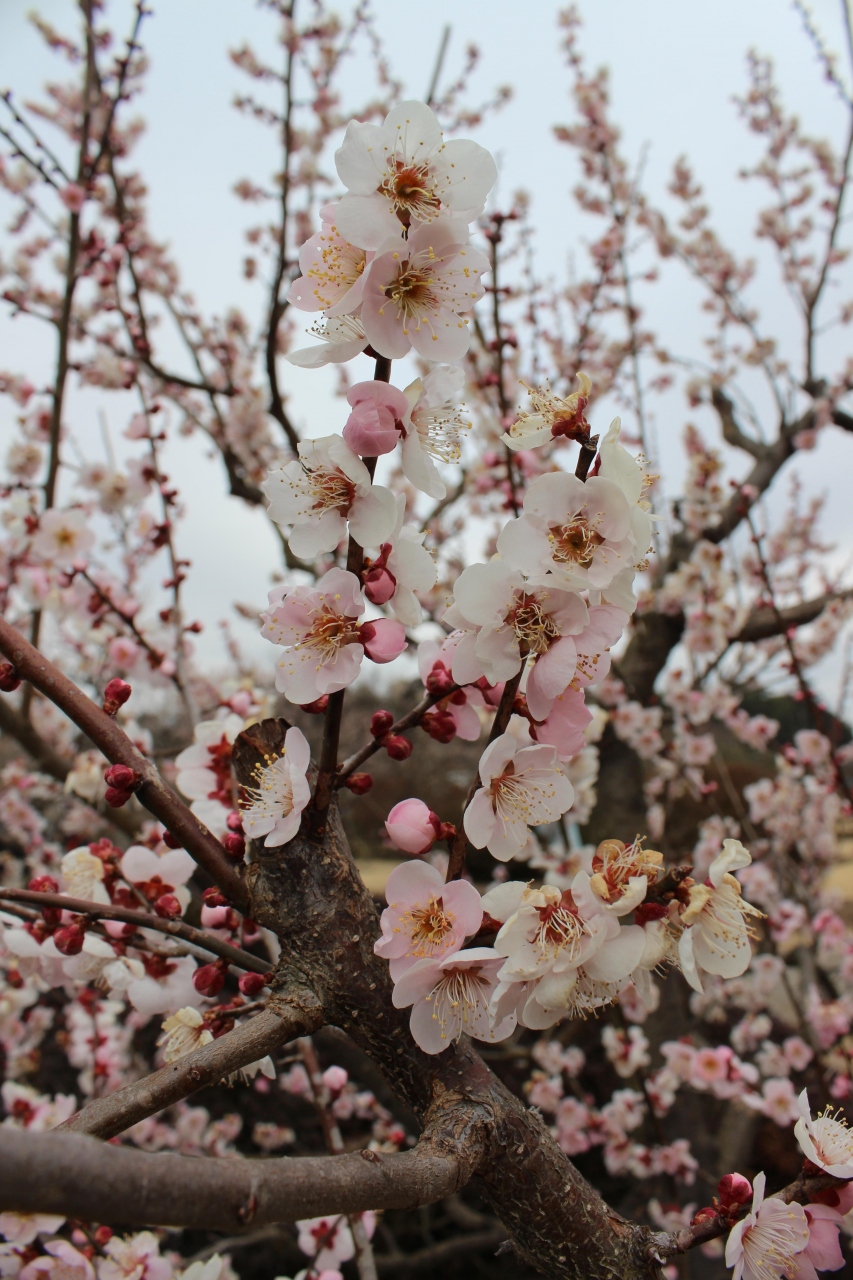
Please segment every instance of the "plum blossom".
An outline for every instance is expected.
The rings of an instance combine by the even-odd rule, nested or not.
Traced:
[[[497,974],[503,963],[503,958],[490,948],[479,947],[454,952],[442,959],[420,959],[396,981],[392,999],[396,1008],[412,1006],[410,1029],[417,1044],[428,1054],[439,1054],[464,1032],[476,1039],[494,1043],[509,1036],[517,1023],[513,1012],[493,1020],[490,1010],[490,1002],[497,986]]]
[[[337,1268],[338,1264],[352,1259],[355,1255],[355,1247],[350,1229],[344,1216],[333,1216],[329,1216],[297,1221],[299,1248],[312,1259],[311,1271],[322,1275],[324,1271]],[[375,1215],[369,1211],[360,1215],[368,1238],[372,1237],[375,1229]]]
[[[650,504],[646,496],[649,480],[636,459],[618,442],[622,424],[617,416],[612,422],[599,447],[599,476],[618,486],[626,497],[630,511],[630,531],[639,561],[643,560],[651,542],[651,518],[649,514]],[[637,604],[631,587],[635,568],[631,566],[618,572],[602,593],[603,599],[622,608],[631,613]]]
[[[335,154],[336,169],[348,192],[336,207],[335,220],[340,232],[353,244],[376,250],[387,237],[401,238],[406,228],[433,222],[444,209],[463,216],[467,222],[478,215],[498,175],[492,155],[473,141],[456,139],[445,144],[438,119],[428,106],[418,101],[403,101],[390,111],[382,125],[350,121],[342,144]]]
[[[548,389],[527,388],[533,413],[519,411],[516,421],[502,437],[503,442],[514,451],[536,448],[556,438],[578,439],[588,437],[589,429],[584,417],[585,410],[589,403],[591,380],[585,373],[579,372],[577,376],[578,390],[563,399]]]
[[[95,1272],[88,1258],[64,1238],[45,1242],[44,1246],[47,1256],[38,1256],[24,1266],[18,1274],[18,1280],[46,1280],[55,1275],[56,1280],[95,1280]]]
[[[690,886],[688,906],[681,913],[683,929],[678,946],[679,963],[686,979],[696,991],[702,992],[700,971],[728,978],[737,977],[745,972],[750,962],[751,954],[747,916],[760,917],[762,913],[741,898],[741,885],[730,872],[751,864],[751,855],[739,841],[727,838],[723,843],[723,852],[711,863],[707,884]]]
[[[833,1114],[828,1110],[812,1120],[808,1099],[807,1089],[803,1089],[798,1098],[799,1117],[794,1132],[804,1156],[819,1168],[838,1178],[853,1178],[853,1133],[840,1113]]]
[[[64,855],[60,863],[63,890],[70,896],[106,905],[110,903],[110,897],[104,882],[105,869],[103,861],[91,853],[88,846],[81,846]]]
[[[817,1280],[817,1272],[839,1270],[846,1264],[841,1250],[839,1238],[839,1227],[844,1214],[837,1209],[821,1203],[806,1204],[804,1208],[809,1228],[809,1240],[805,1250],[799,1257],[796,1280]]]
[[[163,1022],[161,1035],[156,1044],[164,1049],[163,1057],[166,1063],[171,1063],[200,1047],[212,1042],[213,1038],[212,1032],[205,1026],[202,1015],[193,1007],[186,1007],[179,1010]]]
[[[286,359],[295,366],[305,368],[319,368],[331,364],[345,363],[364,351],[368,342],[360,316],[346,315],[337,317],[323,316],[310,327],[307,333],[318,339],[316,344],[286,353]]]
[[[152,1232],[144,1231],[128,1238],[113,1236],[104,1247],[105,1257],[98,1262],[98,1280],[172,1280],[173,1268],[168,1259],[160,1256],[158,1239]]]
[[[246,800],[241,806],[243,825],[248,836],[255,839],[266,836],[264,843],[267,848],[285,844],[294,838],[300,827],[302,813],[310,799],[310,788],[307,777],[310,760],[310,747],[300,728],[292,727],[287,730],[281,755],[264,766],[257,766],[254,771],[254,786],[244,788]]]
[[[289,591],[284,585],[269,594],[269,611],[261,615],[264,637],[285,649],[285,656],[277,663],[276,686],[291,701],[299,705],[312,702],[324,695],[345,688],[357,677],[365,653],[376,662],[390,661],[405,648],[405,631],[400,623],[385,619],[359,625],[357,619],[364,613],[364,602],[357,577],[348,571],[332,568],[313,586],[301,585]]]
[[[291,286],[287,296],[288,302],[300,311],[322,311],[333,317],[353,312],[361,303],[364,286],[366,266],[373,256],[345,240],[338,232],[335,223],[336,204],[327,204],[320,209],[321,229],[302,244],[299,254],[299,264],[302,274]]]
[[[168,1014],[187,1006],[197,1007],[203,998],[193,984],[193,975],[198,967],[197,962],[192,956],[177,956],[163,963],[156,971],[158,976],[149,971],[144,977],[135,980],[127,987],[127,998],[136,1010],[145,1017],[163,1013]]]
[[[583,482],[573,475],[559,472],[545,474],[532,481],[525,493],[522,516],[506,524],[498,539],[498,551],[507,565],[522,572],[535,582],[546,581],[564,589],[605,588],[620,570],[631,568],[636,557],[634,543],[630,535],[630,509],[624,493],[614,482],[595,476]]]
[[[478,933],[483,914],[479,892],[469,882],[462,880],[445,883],[437,869],[424,862],[408,862],[394,869],[389,876],[386,891],[387,906],[381,917],[382,937],[375,943],[374,952],[390,961],[391,978],[395,980],[421,960],[439,960],[463,948],[465,938]]]
[[[554,821],[571,807],[573,796],[572,786],[560,768],[554,747],[532,743],[526,724],[520,717],[512,717],[508,731],[498,737],[487,747],[480,760],[479,775],[482,785],[475,793],[465,811],[463,821],[465,832],[475,849],[486,847],[499,861],[510,861],[526,846],[530,827]]]
[[[54,1235],[65,1221],[65,1217],[60,1215],[17,1213],[13,1212],[1,1212],[0,1217],[0,1234],[5,1240],[23,1247],[34,1242],[38,1235]]]
[[[167,850],[159,855],[144,845],[132,845],[125,852],[119,864],[119,868],[124,879],[135,886],[152,903],[165,894],[175,894],[184,910],[189,905],[190,893],[185,886],[196,869],[196,863],[187,851],[181,848]]]
[[[412,854],[422,854],[429,851],[439,836],[442,824],[435,814],[420,799],[410,798],[400,802],[392,808],[385,823],[386,831],[390,840],[397,848]]]
[[[380,248],[368,274],[361,318],[369,343],[377,353],[391,359],[401,358],[414,348],[418,355],[433,361],[453,361],[461,359],[467,351],[470,341],[467,314],[485,292],[479,277],[490,268],[488,260],[480,251],[460,242],[458,229],[447,220],[442,219],[410,233],[407,242]]]
[[[431,554],[423,545],[426,532],[404,523],[406,502],[400,494],[397,499],[397,522],[387,542],[381,543],[379,555],[365,558],[362,578],[366,597],[376,605],[388,604],[400,622],[409,627],[417,626],[422,619],[423,611],[415,593],[427,593],[434,587],[437,576],[437,566]]]
[[[176,784],[179,790],[192,801],[190,809],[216,836],[221,837],[227,832],[227,818],[234,808],[231,773],[231,758],[232,744],[243,727],[243,719],[234,713],[222,718],[200,722],[195,726],[193,744],[178,754],[175,760],[177,771]]]
[[[401,463],[404,476],[417,488],[437,500],[446,497],[446,486],[437,469],[436,462],[457,463],[461,456],[461,432],[469,430],[471,424],[463,418],[456,406],[464,386],[464,371],[457,365],[439,364],[422,379],[417,378],[404,391],[409,407],[403,422],[404,434],[401,451]]]
[[[546,718],[557,696],[566,689],[577,669],[577,648],[573,637],[583,631],[589,621],[589,610],[578,593],[528,584],[521,573],[496,560],[470,566],[456,580],[453,603],[443,615],[446,623],[469,633],[458,640],[453,662],[453,676],[457,683],[468,684],[483,675],[492,683],[513,678],[526,657],[534,664],[527,677],[527,696],[532,716],[539,721]]]
[[[726,1244],[725,1257],[726,1266],[734,1268],[732,1280],[770,1280],[781,1275],[799,1275],[797,1256],[806,1248],[809,1238],[809,1225],[803,1207],[796,1203],[786,1204],[777,1197],[764,1200],[766,1175],[761,1171],[754,1180],[751,1212],[733,1227]]]
[[[401,437],[401,420],[408,412],[408,401],[403,392],[383,381],[372,380],[356,384],[347,391],[347,400],[353,409],[343,429],[343,438],[354,452],[363,456],[379,456],[393,451]]]
[[[262,487],[268,499],[271,518],[282,527],[292,526],[289,541],[293,554],[308,559],[335,549],[347,533],[347,525],[360,545],[378,545],[392,533],[397,516],[397,506],[393,495],[387,488],[373,484],[366,466],[342,437],[334,435],[299,443],[299,459],[269,472]]]
[[[83,557],[94,545],[95,537],[89,525],[89,519],[85,511],[78,509],[61,510],[53,507],[42,513],[37,531],[32,541],[32,551],[43,560],[61,566],[69,566],[77,559]]]

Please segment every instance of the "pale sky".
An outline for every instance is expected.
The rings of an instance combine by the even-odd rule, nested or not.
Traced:
[[[706,188],[720,234],[738,249],[767,257],[767,249],[747,248],[757,206],[756,192],[734,176],[757,156],[757,142],[744,133],[731,97],[745,88],[745,53],[750,47],[773,56],[787,102],[815,134],[839,139],[845,127],[845,114],[821,74],[796,12],[786,0],[584,0],[582,42],[590,66],[610,66],[616,118],[623,128],[626,155],[635,165],[646,154],[644,188],[660,204],[673,159],[685,151]],[[242,230],[256,214],[232,196],[231,187],[242,176],[264,184],[277,161],[272,133],[233,111],[229,100],[249,84],[227,59],[227,48],[248,41],[261,56],[273,57],[274,18],[242,0],[156,0],[143,37],[152,62],[147,94],[141,105],[149,127],[135,154],[151,189],[151,222],[155,235],[172,243],[186,285],[210,313],[238,305],[255,321],[266,302],[260,288],[241,279]],[[577,177],[568,148],[555,143],[550,126],[573,119],[556,24],[558,6],[547,0],[434,0],[420,7],[403,0],[373,0],[391,63],[412,97],[424,97],[445,22],[452,28],[444,79],[456,73],[466,44],[476,41],[484,53],[469,96],[476,103],[502,82],[514,84],[515,100],[475,134],[498,158],[500,204],[522,185],[532,194],[539,273],[559,277],[592,229],[577,213],[570,194]],[[167,461],[195,513],[179,527],[180,548],[195,561],[188,601],[190,613],[212,625],[234,600],[262,604],[279,557],[262,515],[230,500],[210,507],[223,488],[221,466],[199,460],[198,442],[178,442]],[[64,77],[65,66],[47,53],[25,18],[32,0],[0,0],[0,87],[12,86],[21,98],[34,95],[43,79]],[[830,487],[825,513],[827,531],[839,544],[837,563],[853,555],[847,476],[853,474],[853,439],[832,430],[814,453],[800,456],[797,466],[807,492]],[[681,273],[673,272],[651,309],[666,341],[683,355],[700,355],[698,294]],[[282,366],[295,420],[310,436],[341,428],[344,407],[330,396],[331,376]],[[0,323],[0,366],[49,378],[54,344],[33,322]],[[711,427],[711,419],[687,410],[682,395],[671,395],[659,402],[655,430],[668,495],[677,495],[681,466],[679,440],[688,417]],[[776,286],[761,285],[756,296],[779,334],[793,341],[794,331],[784,296]],[[93,395],[72,397],[70,418],[80,439],[100,450]],[[844,47],[838,0],[814,0],[813,14],[835,49]],[[344,97],[357,102],[367,85],[363,51],[347,66]],[[39,11],[61,28],[76,21],[73,0],[42,0]],[[115,435],[126,425],[121,396],[103,400]],[[200,650],[215,660],[220,656],[215,626],[209,625]],[[114,0],[109,10],[124,16],[127,0]]]

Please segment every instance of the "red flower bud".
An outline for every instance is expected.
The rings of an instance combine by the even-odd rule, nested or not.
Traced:
[[[119,678],[113,678],[108,683],[104,691],[103,709],[109,716],[115,716],[120,707],[126,703],[132,694],[132,686]]]
[[[157,915],[163,918],[172,919],[180,917],[182,912],[181,904],[175,895],[166,893],[160,896],[154,904],[154,908]]]
[[[662,919],[667,916],[668,912],[667,908],[663,903],[653,902],[642,902],[635,910],[634,915],[635,923],[639,925],[644,925],[649,922],[656,920]]]
[[[453,686],[454,682],[451,674],[447,670],[443,663],[437,662],[427,676],[425,683],[427,690],[434,695],[446,695]],[[465,701],[465,696],[463,692],[461,700]]]
[[[105,794],[105,801],[110,807],[117,808],[121,807],[131,799],[132,795],[132,791],[111,787],[107,787]]]
[[[0,691],[7,693],[13,692],[21,685],[21,680],[14,666],[10,662],[0,664]]]
[[[32,878],[28,885],[28,889],[33,892],[58,893],[59,889],[58,882],[51,876],[47,874]]]
[[[226,824],[229,831],[233,832],[239,835],[243,835],[244,833],[241,814],[233,810],[228,816],[226,820]]]
[[[130,791],[141,781],[140,776],[134,769],[122,764],[115,764],[108,767],[104,773],[104,778],[108,786],[117,790]]]
[[[393,759],[401,761],[407,759],[411,755],[413,748],[411,741],[400,735],[390,735],[385,738],[383,743],[389,756]]]
[[[388,731],[392,725],[394,720],[393,714],[387,710],[378,710],[371,716],[370,731],[371,735],[377,738],[383,737]]]
[[[171,849],[182,848],[183,844],[179,838],[167,830],[164,833],[162,839],[167,848]]]
[[[95,1231],[93,1237],[98,1246],[102,1248],[107,1244],[112,1237],[113,1233],[112,1229],[107,1226],[99,1226]]]
[[[84,930],[77,924],[72,924],[59,929],[52,935],[56,947],[63,955],[72,956],[79,954],[82,950],[85,936]]]
[[[245,841],[243,837],[235,833],[230,833],[223,838],[222,844],[227,854],[235,860],[239,860],[243,858],[245,853]]]
[[[422,718],[421,726],[433,740],[446,744],[453,740],[456,735],[456,725],[453,717],[444,711],[438,709],[425,713]]]
[[[328,695],[322,695],[321,697],[310,703],[302,705],[302,710],[311,714],[322,714],[326,711],[328,704]]]
[[[267,984],[270,974],[263,975],[255,972],[247,972],[242,974],[238,981],[238,988],[243,995],[252,998],[259,994]]]
[[[717,1210],[711,1206],[705,1206],[696,1212],[691,1220],[691,1226],[697,1226],[705,1222],[715,1221],[718,1217]]]
[[[224,986],[227,969],[226,963],[222,960],[202,966],[196,970],[193,976],[193,985],[200,994],[210,997],[217,995]]]
[[[213,886],[203,891],[202,900],[206,906],[212,907],[227,906],[227,901],[218,888]]]
[[[723,1177],[718,1184],[717,1193],[720,1203],[721,1212],[728,1214],[746,1204],[752,1197],[753,1189],[748,1179],[736,1172]]]
[[[376,566],[367,572],[364,579],[364,594],[371,603],[380,606],[388,602],[396,592],[397,581],[391,572],[385,567]]]
[[[373,787],[373,780],[371,775],[361,772],[350,774],[346,780],[345,784],[355,795],[362,795],[367,793]]]

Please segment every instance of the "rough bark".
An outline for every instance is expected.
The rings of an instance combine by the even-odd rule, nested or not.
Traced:
[[[408,1029],[408,1012],[393,1009],[387,964],[374,955],[373,944],[379,933],[378,912],[355,867],[334,803],[323,826],[311,839],[303,833],[283,848],[269,849],[255,844],[247,881],[253,918],[275,931],[282,943],[282,962],[287,972],[311,987],[323,1005],[328,1022],[341,1028],[375,1061],[395,1091],[428,1126],[433,1149],[469,1153],[476,1184],[506,1228],[515,1250],[528,1261],[557,1280],[649,1280],[660,1272],[649,1252],[650,1235],[613,1212],[566,1158],[537,1114],[526,1109],[489,1070],[465,1038],[438,1056],[425,1055],[414,1043]],[[267,720],[246,730],[236,741],[233,758],[238,782],[251,785],[253,768],[281,749],[286,722]]]

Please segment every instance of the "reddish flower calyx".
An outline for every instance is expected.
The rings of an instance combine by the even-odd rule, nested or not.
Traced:
[[[721,1213],[727,1216],[751,1200],[753,1193],[753,1188],[748,1179],[736,1172],[723,1177],[718,1184],[717,1197]]]
[[[253,998],[259,994],[272,978],[272,973],[262,974],[252,972],[248,972],[241,975],[238,981],[238,987],[241,993],[246,997]]]
[[[78,924],[74,923],[60,928],[53,935],[53,940],[56,947],[63,955],[72,956],[79,954],[82,950],[85,937],[85,929]]]
[[[302,710],[311,714],[324,714],[328,705],[328,695],[323,695],[312,702],[302,705]]]
[[[104,691],[103,709],[109,716],[115,716],[122,705],[126,704],[132,693],[132,686],[119,678],[113,678],[107,684]]]
[[[107,786],[105,797],[107,803],[114,808],[122,807],[130,798],[134,790],[142,780],[141,775],[131,768],[121,764],[114,764],[106,769],[104,776]]]
[[[366,794],[373,787],[373,779],[371,775],[363,772],[359,772],[349,775],[345,781],[346,786],[353,794],[360,795]]]
[[[166,893],[160,896],[155,902],[154,907],[156,914],[162,918],[173,919],[180,917],[182,913],[181,905],[177,897],[174,894]]]
[[[0,691],[7,693],[13,692],[21,685],[21,679],[16,669],[11,663],[5,662],[0,665]]]
[[[218,888],[213,886],[203,891],[202,900],[206,906],[212,907],[228,906],[227,901]]]
[[[634,915],[635,923],[639,925],[644,925],[649,922],[661,919],[667,916],[668,912],[666,905],[656,902],[642,902],[635,908]]]
[[[210,997],[217,995],[223,988],[227,971],[227,963],[221,959],[213,963],[199,967],[193,975],[193,985],[200,994]]]
[[[446,696],[455,685],[451,674],[442,662],[436,662],[426,678],[425,683],[428,692],[434,695]]]
[[[46,874],[32,878],[28,884],[28,889],[33,892],[58,893],[59,889],[58,882],[51,876]]]
[[[394,720],[393,714],[387,710],[378,710],[371,716],[370,732],[373,737],[379,738],[383,738],[391,727]]]

